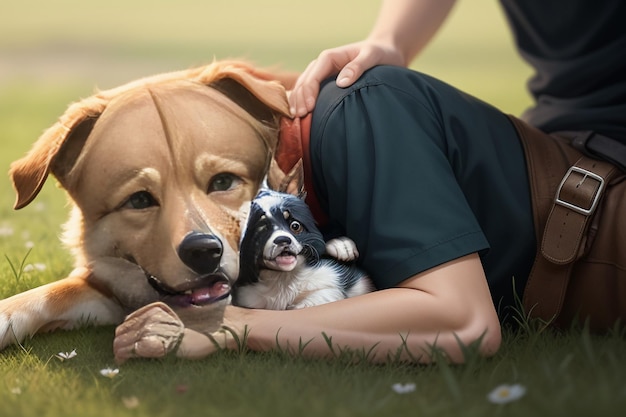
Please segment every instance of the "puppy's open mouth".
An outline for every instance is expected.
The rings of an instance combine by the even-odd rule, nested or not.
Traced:
[[[292,269],[296,266],[297,262],[297,254],[292,251],[288,250],[284,250],[274,257],[269,259],[264,259],[267,267],[278,270],[285,270],[287,271]]]
[[[224,274],[219,273],[202,276],[187,288],[180,290],[176,290],[170,287],[161,281],[156,277],[146,272],[147,279],[150,284],[161,296],[163,302],[173,307],[188,307],[195,306],[200,307],[212,304],[226,298],[230,295],[231,287],[228,279]]]

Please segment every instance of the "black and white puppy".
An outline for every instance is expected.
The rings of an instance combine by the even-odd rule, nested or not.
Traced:
[[[240,246],[240,274],[233,288],[233,303],[243,307],[281,310],[309,307],[363,294],[373,290],[373,286],[366,274],[351,262],[359,256],[354,242],[347,238],[333,239],[326,244],[306,203],[301,199],[290,194],[263,189],[252,202],[247,224]]]

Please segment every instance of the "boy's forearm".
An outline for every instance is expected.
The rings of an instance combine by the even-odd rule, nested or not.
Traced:
[[[377,19],[368,39],[374,41],[391,45],[403,54],[407,66],[428,43],[444,22],[456,0],[383,0]]]
[[[225,323],[245,323],[248,329],[247,344],[252,350],[265,351],[276,348],[315,357],[329,357],[344,348],[370,353],[368,359],[375,362],[383,362],[398,355],[400,359],[425,363],[430,362],[433,345],[442,349],[452,362],[463,362],[461,343],[466,345],[481,340],[480,352],[487,356],[496,352],[500,343],[500,326],[478,257],[474,254],[452,262],[406,281],[402,287],[383,290],[344,300],[305,309],[284,311],[248,310],[235,307],[227,307]]]

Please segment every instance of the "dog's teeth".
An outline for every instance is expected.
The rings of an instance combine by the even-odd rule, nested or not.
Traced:
[[[191,295],[192,294],[192,290],[185,290],[183,294],[187,295]]]

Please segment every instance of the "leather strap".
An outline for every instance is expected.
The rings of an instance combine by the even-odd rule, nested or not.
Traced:
[[[572,262],[582,255],[580,248],[588,222],[594,213],[606,184],[616,168],[610,164],[583,156],[566,173],[556,194],[554,203],[545,227],[541,249],[542,255],[550,261],[556,264],[567,264]]]
[[[526,314],[549,321],[557,319],[563,310],[564,303],[574,266],[579,264],[586,253],[592,240],[591,223],[596,224],[598,220],[593,218],[596,207],[601,201],[604,189],[595,175],[599,175],[606,185],[619,171],[607,162],[584,156],[576,143],[589,144],[590,135],[584,132],[562,132],[547,134],[512,116],[508,116],[517,132],[524,149],[529,177],[534,222],[537,241],[537,253],[524,290],[523,305]]]
[[[585,154],[594,158],[605,160],[614,164],[622,170],[626,172],[626,143],[591,131],[575,134],[572,142],[572,146]]]
[[[548,321],[556,318],[561,311],[566,293],[572,269],[575,263],[584,253],[587,230],[597,206],[601,199],[605,186],[618,171],[614,165],[582,156],[566,173],[557,191],[544,231],[540,251],[535,260],[524,294],[524,300],[526,311],[532,311],[532,315]]]

